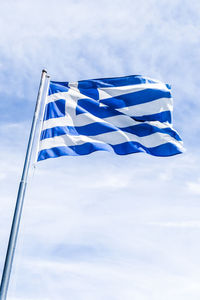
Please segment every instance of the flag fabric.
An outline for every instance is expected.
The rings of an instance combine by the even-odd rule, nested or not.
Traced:
[[[159,81],[137,75],[132,76],[86,80],[71,83],[67,82],[59,82],[51,81],[47,98],[39,145],[38,161],[53,157],[83,155],[89,154],[98,150],[104,150],[111,151],[119,155],[124,155],[139,152],[144,152],[156,156],[171,156],[181,153],[183,149],[181,138],[172,126],[172,115],[173,103],[170,86]]]

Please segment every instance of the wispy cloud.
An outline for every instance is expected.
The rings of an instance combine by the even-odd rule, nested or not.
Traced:
[[[198,195],[200,195],[200,177],[197,181],[193,182],[189,182],[188,181],[187,186],[188,188],[190,192],[191,190],[191,193]]]
[[[187,151],[184,155],[170,158],[155,158],[142,154],[119,157],[103,152],[84,157],[68,157],[52,160],[37,164],[34,176],[32,170],[29,180],[17,250],[11,282],[9,296],[13,300],[49,299],[128,300],[135,299],[139,300],[198,299],[200,294],[199,283],[199,217],[200,209],[198,196],[200,192],[199,171],[199,112],[200,104],[198,99],[199,87],[199,48],[200,2],[176,0],[167,1],[145,0],[139,2],[130,0],[103,1],[41,1],[9,0],[1,3],[0,34],[0,108],[2,112],[0,123],[1,146],[0,150],[1,162],[0,185],[1,194],[0,221],[0,262],[2,270],[3,261],[26,145],[38,87],[41,69],[46,67],[53,79],[67,81],[106,76],[118,76],[132,74],[141,74],[160,79],[171,84],[174,100],[174,122],[184,141]]]
[[[150,223],[148,224],[151,225],[164,227],[185,229],[184,228],[192,229],[190,228],[199,229],[200,227],[200,220],[194,221],[193,219],[192,221],[188,221],[176,222],[177,221],[172,222],[168,221],[170,222]]]

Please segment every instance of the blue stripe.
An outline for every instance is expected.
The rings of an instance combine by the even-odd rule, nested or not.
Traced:
[[[61,126],[55,127],[48,129],[42,131],[40,140],[41,140],[58,136],[64,135],[66,134],[76,136],[80,135],[93,136],[100,134],[106,133],[119,130],[116,127],[110,124],[106,125],[105,123],[94,123],[83,126],[76,127],[68,126]]]
[[[107,106],[106,107],[102,106],[99,106],[99,102],[96,101],[92,99],[86,99],[88,98],[79,100],[78,101],[76,109],[76,114],[78,115],[84,113],[89,113],[95,116],[101,118],[105,118],[120,115],[122,115],[123,114],[118,111],[117,111]]]
[[[59,99],[61,100],[54,101],[47,104],[45,109],[44,120],[49,120],[47,119],[63,117],[65,116],[65,100],[63,99]]]
[[[176,139],[177,141],[181,141],[181,139],[179,135],[173,129],[169,127],[165,128],[162,129],[155,126],[151,125],[147,123],[144,123],[140,124],[120,129],[123,130],[123,131],[131,133],[139,137],[142,137],[147,136],[153,134],[157,132],[165,134],[167,134],[172,137]]]
[[[94,88],[115,87],[132,85],[150,83],[158,83],[158,81],[153,80],[140,75],[132,75],[128,76],[119,77],[109,78],[102,78],[86,80],[82,80],[78,82],[78,88],[83,88],[87,89]],[[167,88],[169,88],[171,87],[167,84],[166,83]]]
[[[82,87],[84,88],[79,87],[79,89],[80,93],[84,95],[93,99],[98,100],[99,98],[99,93],[97,88],[86,88]]]
[[[103,100],[100,100],[100,102],[113,108],[116,109],[132,106],[149,102],[162,98],[171,98],[171,94],[169,91],[150,89],[145,89],[145,90],[129,93],[118,96],[112,98],[108,98]]]
[[[85,99],[84,101],[88,104],[83,105],[87,108],[85,109],[81,107],[82,106],[77,105],[76,110],[76,114],[78,115],[84,113],[89,113],[101,119],[102,118],[106,118],[120,115],[124,114],[107,106],[105,107],[100,107],[98,102],[95,101],[90,99]],[[51,118],[56,118],[65,116],[65,99],[61,99],[56,101],[48,103],[46,106],[44,117],[44,120],[47,120]],[[159,113],[150,115],[146,115],[134,117],[135,116],[132,117],[134,120],[143,122],[146,121],[152,121],[167,122],[171,123],[172,121],[171,111],[166,111]]]
[[[150,148],[145,147],[139,143],[135,142],[128,142],[112,146],[107,144],[93,143],[87,143],[80,145],[72,146],[68,147],[66,146],[61,147],[57,147],[45,150],[40,151],[38,157],[38,161],[44,160],[44,159],[62,156],[71,156],[86,155],[98,150],[109,151],[114,150],[115,153],[119,155],[125,155],[140,152],[145,152],[154,156],[166,157],[182,153],[174,144],[168,143],[158,146]]]
[[[99,123],[93,123],[83,126],[76,127],[68,126],[61,126],[55,127],[48,129],[42,131],[41,136],[41,140],[58,136],[64,135],[66,134],[76,136],[80,135],[91,136],[95,136],[97,135],[111,132],[121,130],[121,131],[131,133],[137,136],[142,137],[150,135],[157,132],[167,134],[179,141],[182,139],[179,136],[174,130],[169,127],[167,128],[161,129],[155,126],[145,123],[143,123],[123,128],[118,128],[115,126],[111,124]]]
[[[99,104],[97,101],[90,99],[83,99],[78,101],[78,104],[76,108],[76,114],[78,115],[84,113],[89,113],[101,119],[120,115],[124,115],[124,114],[108,106],[99,106]],[[163,112],[151,115],[145,115],[137,117],[132,116],[133,119],[137,121],[154,121],[167,122],[171,123],[172,120],[171,115],[171,111],[165,111]]]
[[[167,122],[171,124],[172,122],[172,115],[171,111],[165,111],[160,113],[149,115],[145,115],[137,117],[131,117],[136,121],[144,122],[147,121],[158,121],[162,123]]]
[[[146,89],[141,91],[129,93],[118,96],[100,100],[100,103],[102,103],[108,106],[109,108],[116,109],[132,106],[149,102],[162,98],[171,98],[171,93],[167,91],[151,89]],[[90,109],[91,105],[99,106],[99,101],[95,101],[97,100],[96,98],[90,99],[84,98],[86,99],[80,99],[77,104],[81,107],[86,110]],[[104,107],[99,107],[102,108]]]
[[[69,90],[68,83],[69,82],[60,82],[50,81],[49,90],[48,94],[50,95],[55,93],[66,92]]]
[[[89,94],[94,93],[98,93],[94,91],[98,89],[96,88],[115,87],[126,86],[139,84],[158,83],[158,81],[144,77],[140,75],[131,75],[129,76],[118,77],[110,78],[103,78],[84,80],[78,81],[78,87],[83,93],[84,94],[89,96]],[[49,91],[49,95],[60,92],[64,92],[68,91],[69,86],[69,82],[61,82],[51,81],[50,84]],[[166,86],[169,90],[171,88],[170,85],[166,84]],[[97,96],[95,96],[95,99],[97,99]],[[93,91],[92,92],[89,90],[93,90]]]

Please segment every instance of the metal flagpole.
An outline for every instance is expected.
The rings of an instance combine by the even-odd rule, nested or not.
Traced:
[[[28,173],[30,164],[32,151],[33,147],[34,139],[36,131],[36,127],[40,111],[41,103],[46,81],[49,77],[46,70],[42,70],[40,84],[36,104],[33,118],[32,123],[29,139],[24,164],[21,180],[19,186],[18,192],[15,209],[12,224],[10,234],[7,250],[1,282],[0,291],[0,300],[6,300],[11,271],[13,259],[15,251],[20,222],[23,205],[25,193],[27,182]],[[46,87],[47,89],[48,83]]]

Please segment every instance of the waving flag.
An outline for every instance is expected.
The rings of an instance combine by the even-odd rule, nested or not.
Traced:
[[[123,77],[85,80],[72,83],[51,81],[49,89],[40,139],[38,161],[53,157],[68,155],[86,155],[98,150],[103,150],[112,151],[117,154],[124,155],[139,152],[144,152],[156,156],[169,156],[181,153],[183,149],[181,139],[177,132],[172,128],[172,113],[173,105],[170,86],[158,81],[137,75]]]

